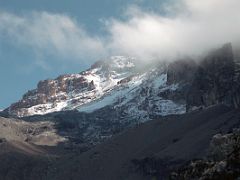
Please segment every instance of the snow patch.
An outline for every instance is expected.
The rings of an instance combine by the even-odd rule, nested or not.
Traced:
[[[60,111],[66,107],[67,106],[67,102],[63,101],[64,102],[53,103],[41,104],[34,106],[31,107],[26,109],[23,109],[23,111],[27,111],[28,114],[33,115],[42,115],[58,111]]]

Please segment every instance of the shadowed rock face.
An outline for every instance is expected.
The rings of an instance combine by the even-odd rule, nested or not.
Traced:
[[[187,60],[180,60],[172,63],[168,66],[167,75],[167,82],[168,84],[183,83],[191,83],[191,82],[193,79],[193,75],[196,71],[197,67],[197,65],[195,61],[190,59],[185,59]]]
[[[159,96],[169,99],[177,101],[185,101],[187,111],[191,111],[196,109],[203,108],[218,104],[225,104],[233,107],[238,108],[240,104],[240,70],[240,65],[237,63],[235,61],[231,44],[226,44],[221,48],[214,51],[209,54],[201,61],[197,64],[192,60],[182,60],[172,63],[168,66],[167,73],[167,84],[182,84],[176,91],[167,90],[169,91],[160,92]]]
[[[232,105],[233,99],[232,93],[235,82],[234,83],[235,70],[235,66],[233,53],[231,44],[225,44],[222,48],[217,50],[213,52],[204,59],[200,64],[197,70],[192,84],[189,90],[187,98],[187,110],[191,110],[197,107],[207,107],[213,105],[222,103]]]
[[[169,64],[166,71],[167,71],[167,83],[168,85],[172,85],[174,84],[178,85],[178,88],[173,90],[171,89],[166,90],[164,91],[160,91],[158,95],[163,98],[173,100],[173,101],[186,104],[186,98],[188,91],[189,88],[194,78],[194,75],[197,69],[197,64],[194,60],[190,59],[181,59],[183,60],[176,61]]]
[[[237,57],[235,64],[235,74],[234,79],[235,85],[234,83],[232,95],[233,99],[231,100],[233,100],[233,104],[235,108],[239,108],[240,106],[240,64],[239,57]]]

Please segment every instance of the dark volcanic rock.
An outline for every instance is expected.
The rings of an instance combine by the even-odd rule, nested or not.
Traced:
[[[191,59],[186,59],[184,60],[180,60],[170,63],[167,68],[167,84],[170,85],[174,84],[178,86],[177,87],[176,89],[168,89],[164,91],[159,92],[159,96],[165,99],[169,99],[179,103],[186,103],[186,98],[188,90],[193,80],[194,76],[195,73],[197,69],[197,65],[195,61]]]
[[[211,142],[210,147],[210,151],[208,159],[201,159],[192,161],[191,163],[178,169],[178,171],[171,174],[171,178],[169,179],[176,180],[200,179],[203,180],[225,180],[227,179],[232,180],[240,178],[240,132],[238,128],[232,133],[224,135],[218,134],[214,136]]]
[[[239,108],[240,106],[240,64],[239,60],[235,62],[235,74],[234,81],[235,83],[233,87],[232,97],[232,101],[234,102],[232,102],[235,108]]]
[[[197,68],[197,65],[195,61],[190,59],[185,59],[187,60],[182,60],[176,61],[172,63],[168,66],[167,75],[167,83],[170,84],[178,83],[183,82],[188,83],[192,81],[193,79],[193,75],[195,72]]]
[[[232,105],[232,90],[234,83],[234,74],[235,76],[234,70],[235,66],[234,62],[234,58],[231,44],[226,44],[220,49],[213,52],[202,61],[199,66],[196,73],[195,72],[195,77],[193,82],[188,93],[187,100],[187,110],[192,110],[198,107],[207,107],[213,105],[222,103]]]

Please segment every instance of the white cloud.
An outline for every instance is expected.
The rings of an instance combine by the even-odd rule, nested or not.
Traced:
[[[96,37],[92,37],[75,21],[71,18],[65,15],[52,14],[45,12],[36,12],[28,14],[23,16],[19,16],[5,12],[0,14],[0,33],[7,38],[17,46],[21,46],[23,45],[31,48],[39,54],[44,53],[61,57],[69,57],[69,60],[82,58],[83,59],[94,59],[104,55],[104,47],[101,40]]]
[[[218,47],[225,43],[230,42],[237,43],[240,38],[240,13],[239,9],[240,5],[240,0],[183,0],[181,1],[177,1],[173,4],[168,6],[168,10],[172,12],[168,12],[168,16],[145,12],[140,9],[130,12],[137,12],[132,14],[130,18],[126,21],[112,20],[112,23],[109,29],[111,36],[111,42],[108,46],[115,51],[120,51],[123,53],[129,54],[140,57],[149,58],[164,58],[175,57],[180,54],[185,55],[198,55],[212,48]]]
[[[218,47],[225,43],[230,42],[238,44],[240,39],[240,0],[176,0],[167,5],[165,10],[167,14],[163,15],[156,13],[145,11],[133,6],[123,13],[127,20],[111,19],[107,19],[103,25],[108,35],[102,36],[92,36],[80,25],[72,18],[66,15],[55,14],[44,12],[36,12],[21,16],[16,15],[4,12],[0,14],[0,34],[10,39],[18,46],[24,45],[32,48],[39,53],[43,54],[46,53],[62,57],[70,57],[67,59],[96,60],[103,57],[116,54],[120,54],[134,56],[144,59],[168,59],[175,58],[179,55],[198,55],[212,48]]]

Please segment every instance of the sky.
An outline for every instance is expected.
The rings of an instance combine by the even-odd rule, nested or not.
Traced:
[[[70,1],[48,0],[0,0],[0,109],[5,108],[20,99],[25,92],[36,87],[38,81],[50,78],[55,78],[59,75],[69,73],[77,73],[87,68],[96,61],[106,58],[113,55],[120,55],[133,56],[142,61],[148,62],[166,60],[174,60],[180,57],[189,56],[198,56],[206,52],[210,49],[218,47],[226,43],[231,42],[237,47],[240,43],[240,0],[135,0],[68,0]]]

